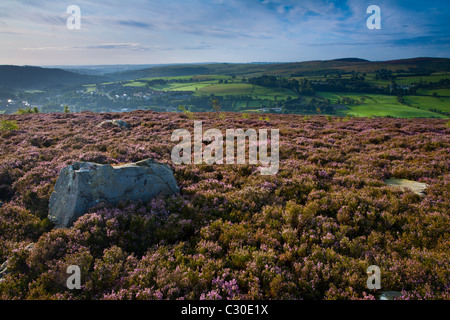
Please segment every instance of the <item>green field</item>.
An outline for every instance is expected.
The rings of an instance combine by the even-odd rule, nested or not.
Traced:
[[[252,96],[256,97],[260,99],[266,99],[275,100],[275,97],[283,99],[289,96],[293,98],[297,97],[297,94],[291,90],[280,88],[267,88],[246,83],[229,83],[227,84],[215,84],[207,86],[196,91],[196,95],[208,95],[212,94],[220,96],[231,95],[245,95]]]
[[[155,90],[166,91],[194,91],[194,92],[205,87],[213,85],[217,83],[217,79],[212,81],[195,82],[181,83],[173,82],[162,85],[155,85],[150,87]]]
[[[420,82],[420,80],[430,82],[438,82],[438,81],[450,78],[450,75],[443,74],[439,73],[440,74],[433,74],[429,76],[425,76],[405,77],[398,77],[396,80],[397,83],[407,84],[416,83]]]
[[[191,76],[157,77],[139,79],[127,82],[123,87],[146,87],[148,81],[159,79],[167,81],[166,83],[151,85],[152,89],[162,91],[191,91],[196,96],[236,96],[232,109],[247,112],[257,112],[263,106],[275,106],[274,101],[280,101],[289,98],[298,98],[298,94],[292,90],[281,88],[271,88],[255,85],[242,81],[242,76],[233,77],[224,75],[195,75]],[[332,104],[341,104],[345,97],[353,99],[352,104],[346,104],[344,108],[340,108],[335,112],[339,115],[344,116],[348,114],[361,117],[380,116],[389,116],[403,118],[425,117],[430,118],[449,118],[439,112],[450,112],[450,89],[425,90],[421,89],[416,96],[404,96],[404,104],[399,103],[395,95],[376,94],[345,92],[317,92],[314,99],[329,99]],[[429,76],[402,76],[395,79],[397,84],[406,84],[417,83],[421,81],[434,82],[448,78],[448,74],[436,73]],[[388,80],[375,80],[375,72],[365,74],[366,81],[373,86],[387,86],[392,82]],[[319,81],[336,77],[332,75],[318,75],[314,76],[293,77],[300,81],[305,78],[311,81]],[[313,97],[302,96],[302,100],[307,106]],[[97,90],[95,85],[85,86],[88,92]],[[350,78],[353,74],[341,74],[342,79]],[[244,97],[252,97],[251,101]],[[434,91],[439,97],[433,96]]]
[[[88,93],[97,91],[97,85],[94,84],[90,85],[84,85],[82,86],[86,88],[86,92]]]
[[[450,75],[443,73],[435,73],[428,76],[402,76],[396,77],[395,82],[399,85],[407,85],[415,83],[419,83],[420,81],[429,82],[437,82],[441,80],[448,79],[450,78]],[[368,84],[375,87],[385,87],[391,85],[391,80],[380,80],[375,78],[375,73],[366,73],[365,79]],[[324,77],[305,77],[311,80],[318,80],[325,79]],[[349,78],[349,75],[342,75],[342,79]]]
[[[194,76],[191,78],[195,81],[202,81],[219,80],[231,80],[231,77],[223,75],[196,75],[198,76]]]
[[[138,81],[145,81],[158,80],[160,79],[169,81],[172,80],[189,80],[193,78],[195,76],[178,76],[166,77],[162,76],[164,77],[154,77],[142,78],[135,80]]]
[[[172,76],[152,77],[136,79],[136,81],[144,81],[159,80],[159,79],[168,81],[175,80],[181,80],[188,81],[192,79],[192,82],[199,81],[199,82],[203,81],[218,80],[231,80],[231,76],[219,75],[195,75],[193,76]]]
[[[435,91],[438,95],[439,96],[443,96],[450,97],[450,89],[433,89],[429,90],[423,89],[419,89],[417,92],[418,95],[425,95],[432,96]]]
[[[147,84],[139,81],[135,81],[133,82],[128,83],[122,86],[126,87],[145,87],[146,85]]]
[[[341,98],[347,97],[359,101],[363,102],[363,104],[375,105],[378,104],[396,104],[397,102],[395,96],[378,94],[353,93],[343,93],[321,92],[317,92],[317,95],[325,98],[330,99],[331,103],[337,103],[337,101],[343,99]]]
[[[338,112],[342,115],[348,114],[361,117],[378,116],[389,116],[403,118],[430,117],[435,118],[448,118],[447,116],[427,110],[433,108],[445,112],[450,112],[450,98],[447,97],[438,99],[434,97],[426,96],[404,96],[405,102],[411,106],[398,103],[395,96],[375,94],[351,93],[343,93],[317,92],[319,96],[329,99],[333,104],[345,97],[351,98],[360,102],[353,105],[348,105],[346,110],[341,110]]]
[[[288,97],[294,98],[298,97],[298,94],[291,90],[282,88],[267,88],[259,86],[254,86],[254,94],[255,94],[260,98],[267,99],[271,99],[279,98],[284,99]]]
[[[380,104],[376,105],[370,104],[365,104],[361,105],[353,105],[348,107],[349,109],[346,113],[354,116],[363,117],[367,117],[376,116],[383,117],[390,116],[400,118],[447,118],[449,117],[432,112],[420,109],[418,109],[402,105],[386,104]]]
[[[196,91],[196,95],[208,95],[212,94],[217,95],[252,95],[254,90],[254,86],[250,84],[238,83],[231,83],[229,84],[213,84],[205,87]]]
[[[405,103],[406,103],[412,106],[420,108],[425,110],[432,109],[436,109],[443,112],[450,112],[450,97],[440,97],[439,99],[431,96],[404,96]]]
[[[268,88],[254,85],[242,82],[242,77],[237,77],[233,80],[230,76],[218,75],[198,75],[194,76],[162,77],[148,78],[144,78],[131,81],[123,85],[125,87],[142,87],[146,86],[146,81],[156,80],[159,79],[169,81],[162,85],[152,85],[151,88],[155,90],[166,91],[192,91],[197,96],[214,94],[219,96],[234,95],[241,95],[252,96],[259,99],[265,99],[274,100],[279,98],[284,99],[288,97],[294,98],[298,96],[296,93],[291,90],[280,88]],[[220,83],[220,80],[229,82],[227,83]],[[184,82],[178,82],[175,80],[180,80]]]

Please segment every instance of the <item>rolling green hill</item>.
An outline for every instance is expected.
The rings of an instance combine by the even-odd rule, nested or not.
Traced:
[[[299,75],[323,75],[324,73],[349,72],[373,72],[376,70],[383,69],[395,71],[401,70],[406,71],[411,70],[415,70],[423,72],[450,71],[450,59],[444,58],[420,58],[386,61],[370,61],[354,58],[339,59],[326,61],[314,61],[287,63],[258,64],[250,63],[246,64],[226,63],[202,64],[163,66],[124,72],[107,74],[108,77],[115,80],[129,80],[143,78],[181,76],[208,75],[231,75],[251,77],[258,76],[263,74],[272,75],[288,76]]]
[[[380,69],[396,71],[401,70],[417,70],[423,72],[450,72],[450,59],[444,58],[420,58],[386,61],[370,61],[354,58],[345,58],[326,61],[313,61],[286,63],[271,63],[267,64],[257,63],[220,63],[175,65],[157,66],[143,69],[111,73],[106,74],[102,77],[77,73],[60,69],[28,66],[0,66],[0,87],[5,87],[25,89],[41,89],[49,86],[96,83],[111,81],[131,80],[144,78],[192,76],[203,75],[217,75],[254,77],[264,74],[286,76],[311,76],[315,75],[320,76],[327,73],[332,74],[338,72],[373,72]]]
[[[52,86],[63,85],[69,85],[91,83],[101,81],[101,77],[80,74],[59,69],[54,69],[30,66],[15,66],[5,65],[0,67],[0,87],[5,87],[19,89],[41,89]]]

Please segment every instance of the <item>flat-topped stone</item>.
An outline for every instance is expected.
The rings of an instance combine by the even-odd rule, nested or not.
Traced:
[[[387,185],[395,187],[403,190],[408,189],[417,194],[421,196],[425,196],[424,192],[428,186],[427,184],[409,180],[405,179],[400,179],[392,178],[384,181]]]
[[[117,166],[106,165],[84,162],[78,162],[61,170],[49,203],[49,219],[59,228],[69,227],[90,208],[101,202],[105,202],[115,205],[122,201],[147,201],[160,194],[165,195],[172,195],[178,193],[179,189],[171,169],[166,165],[149,159],[138,162]]]

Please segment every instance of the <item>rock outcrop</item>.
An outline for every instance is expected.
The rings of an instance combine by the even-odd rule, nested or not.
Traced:
[[[179,189],[171,169],[167,165],[148,159],[139,162],[117,166],[106,165],[84,162],[78,162],[61,170],[49,203],[49,219],[54,222],[57,228],[63,228],[70,227],[78,218],[86,213],[88,209],[99,203],[104,202],[115,205],[122,201],[147,201],[160,194],[165,195],[172,195],[178,193]]]

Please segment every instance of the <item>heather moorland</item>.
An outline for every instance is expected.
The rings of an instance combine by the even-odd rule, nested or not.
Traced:
[[[449,120],[430,119],[363,118],[287,115],[244,115],[236,113],[195,113],[195,119],[203,121],[204,128],[231,129],[280,129],[280,166],[277,175],[260,176],[256,165],[174,165],[171,160],[171,133],[178,128],[193,130],[193,114],[136,111],[128,113],[70,113],[2,115],[0,129],[0,244],[0,264],[8,260],[8,271],[0,281],[0,299],[375,299],[379,292],[366,289],[367,269],[372,264],[380,267],[382,290],[401,291],[401,299],[450,299],[450,161]],[[61,168],[78,161],[117,164],[152,158],[172,167],[182,194],[168,198],[158,198],[146,203],[99,204],[68,229],[55,229],[47,217],[49,199]],[[386,185],[385,180],[391,178],[406,179],[428,184],[423,195]],[[82,272],[82,290],[71,290],[66,287],[68,265],[79,265]],[[131,129],[98,126],[103,120],[120,119],[130,123]]]

